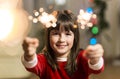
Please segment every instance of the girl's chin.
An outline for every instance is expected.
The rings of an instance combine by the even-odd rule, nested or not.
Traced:
[[[60,55],[65,54],[68,52],[64,50],[57,50],[57,53],[62,54]]]

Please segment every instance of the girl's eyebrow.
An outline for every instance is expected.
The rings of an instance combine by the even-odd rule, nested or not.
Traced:
[[[51,30],[51,33],[58,32],[60,31],[57,30]]]

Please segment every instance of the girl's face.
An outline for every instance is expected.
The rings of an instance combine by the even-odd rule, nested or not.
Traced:
[[[57,57],[67,57],[73,45],[74,39],[74,33],[71,31],[64,31],[66,30],[59,31],[61,30],[57,30],[53,29],[55,30],[51,30],[50,35],[50,45],[53,50],[56,54]]]

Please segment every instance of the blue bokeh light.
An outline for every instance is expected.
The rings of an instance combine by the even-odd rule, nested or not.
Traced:
[[[97,44],[97,39],[95,38],[91,38],[90,41],[90,45],[93,45]]]
[[[93,13],[93,9],[90,7],[89,7],[85,10],[89,13],[92,14]]]

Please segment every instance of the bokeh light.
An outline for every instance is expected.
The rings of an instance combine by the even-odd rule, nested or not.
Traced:
[[[87,12],[91,14],[93,13],[93,9],[90,7],[89,7],[86,9],[86,13]]]
[[[28,18],[29,18],[29,20],[32,20],[33,21],[33,23],[38,23],[38,22],[41,22],[47,28],[49,28],[49,27],[56,27],[56,22],[57,20],[56,20],[55,16],[53,14],[50,14],[44,11],[44,9],[42,8],[39,9],[39,11],[37,11],[36,10],[34,11],[34,16],[31,16],[30,14]],[[34,16],[35,16],[35,17]]]
[[[93,37],[94,38],[90,38],[90,42],[89,40],[90,45],[94,45],[97,44],[97,39]]]
[[[91,30],[92,34],[98,34],[99,32],[99,30],[97,26],[93,26]]]
[[[12,30],[14,22],[14,18],[11,11],[3,9],[4,10],[0,10],[0,40],[2,40],[8,36],[8,35]]]
[[[77,17],[77,21],[80,25],[81,29],[85,29],[87,26],[88,28],[93,26],[93,25],[97,24],[97,15],[95,14],[94,13],[92,8],[90,7],[88,7],[85,12],[83,9],[80,9],[79,13]]]
[[[12,46],[22,42],[24,38],[27,34],[29,29],[28,27],[29,23],[28,16],[26,15],[28,15],[26,11],[23,9],[22,4],[22,0],[0,0],[0,43],[3,43],[7,45],[11,45]]]

